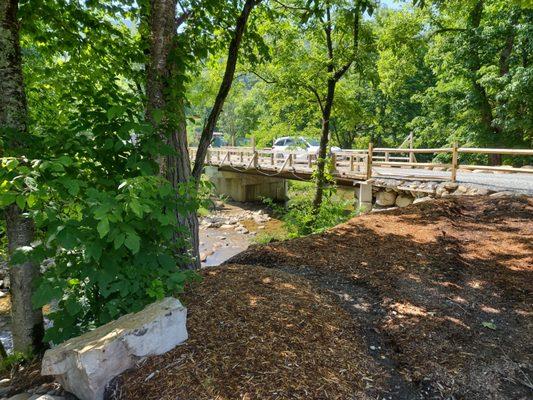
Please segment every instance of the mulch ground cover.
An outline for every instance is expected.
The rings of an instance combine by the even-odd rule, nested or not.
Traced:
[[[384,346],[380,351],[393,359],[393,366],[415,389],[419,398],[474,399],[533,399],[533,199],[524,197],[485,198],[463,197],[423,203],[406,208],[371,214],[356,218],[323,234],[252,248],[230,261],[244,264],[267,265],[305,276],[320,287],[334,293],[360,326],[371,324],[371,331],[377,331],[378,337],[366,334],[365,341],[377,340]]]
[[[307,280],[287,273],[270,269],[231,265],[205,271],[203,283],[193,288],[182,298],[189,310],[188,321],[189,339],[185,344],[162,356],[149,358],[135,370],[120,377],[108,391],[108,397],[117,399],[366,399],[374,386],[379,385],[383,372],[367,351],[349,314],[328,296],[317,292]]]
[[[107,399],[145,400],[158,399],[188,400],[193,399],[370,399],[525,400],[533,397],[533,199],[524,197],[483,198],[463,197],[437,200],[400,209],[360,216],[321,234],[288,241],[254,246],[230,260],[227,265],[202,271],[204,281],[188,289],[181,298],[188,308],[189,341],[164,355],[149,358],[114,381],[107,393]],[[17,375],[30,377],[39,369],[36,364]]]

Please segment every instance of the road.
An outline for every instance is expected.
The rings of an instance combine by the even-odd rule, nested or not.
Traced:
[[[457,172],[457,183],[466,183],[479,186],[495,191],[510,191],[529,195],[533,195],[533,174],[523,173],[484,173],[462,172]],[[416,169],[411,170],[395,168],[381,168],[377,167],[373,169],[374,177],[384,178],[389,177],[397,179],[415,179],[420,178],[428,180],[432,179],[439,180],[448,180],[451,172],[420,169]]]

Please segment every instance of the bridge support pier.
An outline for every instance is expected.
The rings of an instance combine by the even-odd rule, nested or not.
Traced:
[[[274,200],[285,201],[287,198],[287,191],[288,187],[286,179],[228,171],[221,171],[218,167],[206,166],[205,172],[210,182],[214,184],[216,193],[220,195],[225,195],[236,201],[246,202],[259,201],[263,198],[270,198]]]
[[[357,186],[355,194],[357,199],[356,206],[363,212],[369,212],[372,208],[372,184],[364,182],[360,182]]]

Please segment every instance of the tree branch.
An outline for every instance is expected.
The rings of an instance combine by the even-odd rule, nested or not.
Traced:
[[[353,38],[353,51],[354,53],[350,60],[343,65],[339,70],[335,72],[334,76],[334,80],[337,82],[347,71],[351,66],[356,56],[358,47],[359,40],[360,20],[360,14],[361,6],[358,0],[354,15]]]
[[[318,92],[315,88],[310,85],[305,85],[305,88],[312,92],[315,96],[318,102],[321,111],[323,114],[324,110],[323,103],[321,98]]]
[[[262,76],[258,73],[256,71],[250,70],[248,72],[254,75],[264,82],[268,84],[272,84],[277,83],[279,82],[276,80],[269,80],[266,78]]]

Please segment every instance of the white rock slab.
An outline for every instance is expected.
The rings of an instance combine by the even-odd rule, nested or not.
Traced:
[[[169,297],[150,305],[138,313],[129,314],[78,337],[73,338],[54,348],[46,351],[42,363],[42,375],[54,375],[56,380],[68,391],[74,394],[81,400],[102,400],[106,385],[116,376],[128,369],[133,367],[139,359],[146,356],[162,354],[170,350],[187,339],[186,320],[187,310],[177,299]]]

